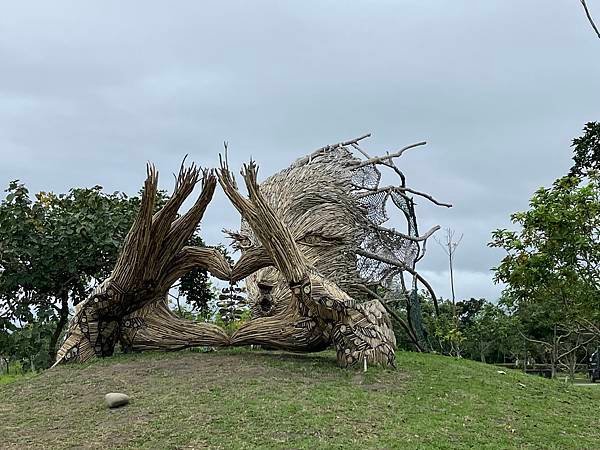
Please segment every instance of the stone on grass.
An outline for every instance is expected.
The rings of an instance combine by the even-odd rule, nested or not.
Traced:
[[[109,408],[116,408],[127,405],[129,402],[129,396],[125,394],[121,393],[107,393],[105,396],[105,401]]]

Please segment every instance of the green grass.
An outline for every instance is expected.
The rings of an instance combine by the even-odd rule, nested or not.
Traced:
[[[600,386],[574,386],[512,371],[504,375],[497,373],[497,368],[474,362],[433,355],[398,352],[398,370],[370,369],[366,372],[338,369],[332,352],[307,355],[241,350],[229,350],[210,353],[184,352],[121,356],[85,364],[59,367],[30,379],[24,379],[0,386],[0,448],[138,448],[159,449],[182,448],[459,448],[491,449],[510,448],[600,448]],[[108,411],[103,402],[103,394],[114,391],[128,393],[132,399],[131,405],[120,409]]]
[[[25,375],[21,373],[9,374],[3,373],[5,374],[0,374],[0,385],[9,384],[21,379],[30,377],[29,375]]]
[[[9,369],[9,373],[4,372],[0,374],[0,385],[11,383],[24,378],[30,378],[36,374],[29,372],[23,372],[21,368],[16,364],[12,364]]]

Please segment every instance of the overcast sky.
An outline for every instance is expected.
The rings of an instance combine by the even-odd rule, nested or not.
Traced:
[[[229,140],[232,166],[238,167],[251,156],[260,163],[262,179],[316,148],[370,132],[374,134],[364,147],[376,154],[425,139],[428,145],[405,155],[400,162],[410,185],[456,205],[451,209],[433,207],[420,199],[418,209],[422,231],[436,223],[465,234],[456,256],[457,296],[497,298],[501,288],[493,284],[490,269],[499,262],[503,252],[486,247],[493,229],[509,226],[509,213],[525,209],[532,192],[567,172],[570,165],[570,143],[587,121],[600,120],[600,46],[577,0],[417,1],[285,1],[157,2],[145,1],[1,2],[0,25],[0,185],[19,178],[34,191],[66,192],[70,187],[101,185],[107,190],[137,193],[143,181],[146,161],[154,161],[162,175],[161,187],[172,189],[172,175],[185,154],[202,166],[216,167],[223,140]],[[203,222],[203,236],[210,245],[226,241],[219,230],[238,227],[239,217],[219,191]],[[447,259],[433,240],[420,267],[442,297],[449,297]],[[589,6],[600,22],[600,0],[589,0]]]

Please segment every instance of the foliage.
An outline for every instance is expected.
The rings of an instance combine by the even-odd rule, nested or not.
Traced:
[[[17,362],[13,362],[8,368],[5,368],[4,372],[0,371],[0,386],[24,379],[29,378],[36,373],[28,370],[24,370],[21,364]]]
[[[232,321],[224,321],[221,315],[217,314],[214,321],[215,324],[221,327],[226,331],[228,335],[232,335],[236,331],[246,322],[251,319],[251,314],[249,310],[244,310],[241,314],[240,318]]]
[[[206,269],[194,268],[181,278],[178,288],[177,307],[177,312],[183,317],[189,316],[194,319],[198,316],[204,321],[209,320],[213,313],[210,302],[216,298],[216,294],[211,283]],[[188,243],[191,246],[206,246],[199,234],[194,234]],[[229,262],[233,264],[233,261],[227,252],[226,248],[221,245],[217,247],[224,255]],[[182,295],[190,308],[183,308],[178,300]]]
[[[32,199],[27,188],[16,180],[9,184],[5,198],[0,204],[0,265],[2,272],[0,279],[0,310],[3,316],[2,334],[17,333],[11,339],[14,356],[28,354],[35,349],[47,348],[49,354],[42,366],[46,366],[53,357],[58,339],[68,319],[70,305],[75,305],[88,294],[94,282],[107,276],[116,259],[119,247],[129,228],[139,204],[139,198],[118,193],[106,194],[99,185],[89,189],[73,189],[67,194],[57,195],[53,193],[40,192]],[[30,324],[19,327],[20,331],[12,330],[8,323]],[[23,334],[27,335],[25,341],[16,338]],[[52,329],[49,340],[47,334]]]
[[[139,197],[129,198],[122,193],[104,194],[100,185],[90,189],[73,189],[67,194],[58,195],[51,193],[39,192],[32,201],[25,186],[15,181],[10,183],[7,196],[0,206],[0,223],[1,263],[4,270],[1,283],[1,293],[21,291],[34,304],[52,305],[56,297],[67,290],[77,302],[86,296],[90,279],[106,277],[115,261],[118,249],[128,230],[139,204]]]
[[[491,303],[483,299],[472,299],[456,301],[455,308],[450,300],[439,299],[439,315],[435,314],[433,304],[429,298],[422,296],[421,300],[426,327],[429,331],[429,343],[433,351],[447,355],[458,356],[490,363],[502,363],[515,360],[523,348],[518,332],[519,319],[505,305]],[[455,309],[457,317],[454,317]]]
[[[51,316],[46,314],[20,326],[14,326],[6,327],[5,331],[0,332],[0,349],[2,349],[2,355],[8,368],[13,361],[21,364],[21,369],[34,371],[38,369],[48,367],[51,363],[49,346],[56,327],[55,321],[49,320]]]
[[[423,297],[421,301],[423,305],[424,323],[428,333],[429,346],[432,350],[443,354],[455,356],[460,356],[461,352],[460,349],[464,340],[463,331],[460,326],[460,322],[455,321],[455,309],[458,318],[460,306],[458,301],[455,306],[450,300],[439,299],[438,303],[439,309],[439,315],[435,314],[433,303],[428,297]]]
[[[511,215],[512,221],[521,227],[521,231],[497,230],[493,232],[491,246],[504,249],[507,254],[495,270],[495,280],[506,283],[506,296],[511,306],[516,307],[529,320],[546,327],[559,323],[566,324],[586,321],[597,323],[600,319],[600,213],[600,180],[596,173],[590,172],[588,180],[584,182],[572,175],[557,180],[551,188],[540,188],[530,201],[530,210]]]
[[[574,164],[570,172],[571,175],[584,176],[590,172],[600,170],[600,122],[588,122],[584,128],[584,135],[578,138],[574,139],[572,145],[574,154],[573,158]]]
[[[600,175],[600,123],[590,122],[584,127],[584,135],[573,140],[574,164],[567,176],[557,179],[550,188],[540,188],[531,198],[529,211],[515,213],[511,217],[512,222],[520,227],[519,231],[499,230],[493,231],[490,246],[504,249],[507,254],[495,270],[495,281],[506,283],[504,302],[519,318],[519,330],[528,346],[538,347],[536,357],[551,361],[554,373],[558,364],[568,365],[572,376],[578,359],[585,358],[588,344],[600,338]]]
[[[421,305],[424,323],[427,332],[428,347],[434,352],[446,355],[463,357],[489,363],[497,363],[514,362],[521,354],[523,350],[522,340],[519,332],[523,327],[518,316],[502,301],[497,304],[489,302],[482,298],[478,299],[474,298],[457,301],[454,306],[451,300],[438,299],[439,314],[436,314],[433,302],[424,290],[419,295],[419,301]],[[393,320],[398,348],[408,350],[413,348],[403,329]],[[403,316],[404,310],[396,308],[395,312]]]
[[[483,362],[499,362],[514,361],[522,349],[521,340],[517,330],[520,325],[518,316],[512,314],[501,304],[497,305],[487,302],[483,302],[468,324],[464,324],[465,348],[465,354],[472,359],[477,359]]]

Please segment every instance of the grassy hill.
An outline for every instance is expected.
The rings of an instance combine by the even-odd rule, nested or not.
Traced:
[[[0,448],[15,449],[38,448],[278,448],[585,448],[600,448],[600,386],[573,386],[511,371],[503,376],[495,367],[447,357],[399,352],[397,371],[369,368],[368,372],[338,369],[332,352],[309,355],[242,350],[228,350],[210,353],[183,352],[125,355],[82,365],[62,366],[35,377],[0,385]],[[120,409],[108,411],[103,402],[103,394],[114,391],[128,393],[132,399],[131,405]]]

